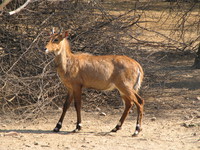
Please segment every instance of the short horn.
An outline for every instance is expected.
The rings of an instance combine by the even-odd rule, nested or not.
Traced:
[[[55,32],[55,28],[53,26],[52,30],[52,34],[56,33]]]

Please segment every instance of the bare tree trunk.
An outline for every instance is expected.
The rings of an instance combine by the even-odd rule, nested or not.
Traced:
[[[195,60],[193,66],[195,69],[200,69],[200,45],[199,43],[198,51],[197,51]]]

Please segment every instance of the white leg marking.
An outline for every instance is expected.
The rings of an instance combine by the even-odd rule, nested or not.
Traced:
[[[135,135],[137,135],[139,132],[136,130],[134,134]]]
[[[121,126],[122,124],[120,121],[117,125],[117,126]]]

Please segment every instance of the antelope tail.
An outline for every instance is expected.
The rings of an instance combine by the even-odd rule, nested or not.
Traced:
[[[134,86],[134,90],[137,91],[139,90],[141,86],[141,81],[142,83],[141,78],[141,73],[139,67],[137,73],[138,71],[138,73],[136,81]]]

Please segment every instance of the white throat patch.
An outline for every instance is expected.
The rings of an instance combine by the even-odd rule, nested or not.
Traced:
[[[61,50],[57,51],[55,51],[55,55],[57,56],[61,54]]]

